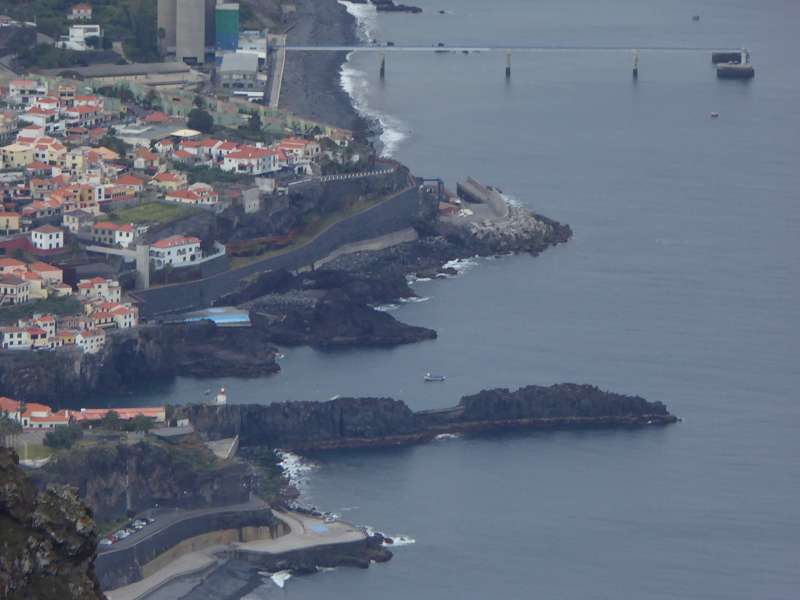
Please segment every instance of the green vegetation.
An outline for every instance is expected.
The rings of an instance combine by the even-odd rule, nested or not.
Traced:
[[[156,0],[92,0],[93,16],[91,22],[99,24],[104,32],[104,39],[99,44],[107,49],[112,41],[121,41],[128,58],[133,61],[150,62],[159,60],[158,39],[156,20]],[[54,38],[67,33],[69,24],[67,17],[70,8],[77,0],[0,0],[0,14],[6,14],[16,19],[37,22],[38,30]],[[57,67],[74,65],[54,65]]]
[[[201,209],[197,209],[189,206],[156,202],[147,202],[135,207],[127,208],[116,211],[109,214],[109,218],[112,222],[119,223],[127,223],[132,222],[140,224],[151,224],[155,223],[162,224],[167,223],[184,218],[197,213]]]
[[[214,124],[213,118],[211,114],[201,108],[194,108],[189,112],[187,122],[187,128],[194,129],[205,133],[209,133],[212,131]]]
[[[277,256],[293,251],[306,244],[333,225],[368,209],[383,201],[385,197],[378,198],[364,198],[352,203],[346,209],[324,215],[312,211],[304,215],[304,226],[302,231],[291,244],[278,249],[251,256],[235,256],[231,258],[231,269],[242,267],[258,261]]]
[[[22,427],[17,421],[12,419],[5,413],[0,413],[0,446],[7,446],[7,440],[22,432]]]
[[[117,153],[123,160],[127,154],[131,150],[132,146],[114,135],[109,134],[102,137],[99,141],[99,145],[110,149]]]
[[[50,448],[57,449],[69,449],[83,437],[83,430],[79,425],[73,424],[65,426],[59,426],[45,434],[44,439],[44,445]]]
[[[72,67],[82,67],[98,63],[117,62],[121,57],[114,52],[106,50],[89,51],[83,52],[57,48],[47,44],[38,44],[24,47],[18,53],[16,59],[17,66],[22,69],[68,69]]]
[[[47,458],[53,454],[53,450],[50,448],[40,444],[22,444],[15,448],[17,452],[22,460],[39,460]]]
[[[279,464],[279,458],[273,449],[265,446],[241,448],[239,454],[256,468],[257,478],[255,491],[258,496],[267,501],[273,501],[281,495],[286,487],[287,481]]]
[[[82,307],[79,301],[72,296],[57,298],[50,298],[19,305],[5,306],[0,308],[0,324],[16,323],[20,319],[30,318],[35,313],[59,315],[80,314],[82,311]]]

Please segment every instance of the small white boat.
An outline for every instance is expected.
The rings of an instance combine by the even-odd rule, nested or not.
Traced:
[[[446,377],[442,375],[435,375],[428,372],[424,377],[424,381],[427,382],[444,382],[446,379]]]
[[[717,112],[711,112],[710,115],[711,118],[717,118],[719,117],[719,113]]]

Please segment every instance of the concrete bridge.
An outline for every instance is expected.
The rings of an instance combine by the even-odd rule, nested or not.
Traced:
[[[440,46],[436,45],[428,46],[414,45],[394,46],[382,45],[348,45],[326,46],[292,45],[287,44],[272,46],[276,50],[314,52],[352,52],[350,51],[387,53],[394,52],[465,52],[518,53],[589,52],[617,52],[630,53],[638,50],[643,53],[658,52],[676,53],[739,52],[741,48],[720,47],[708,46],[650,46],[618,45],[528,45]]]

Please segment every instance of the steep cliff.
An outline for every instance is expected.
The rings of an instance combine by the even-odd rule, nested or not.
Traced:
[[[18,465],[18,458],[13,451],[0,447],[0,597],[10,600],[99,600],[104,598],[94,572],[95,551],[97,539],[91,512],[82,504],[71,489],[56,486],[39,493]]]
[[[275,350],[264,337],[248,329],[229,329],[216,327],[211,321],[187,325],[144,326],[132,330],[112,331],[104,348],[97,354],[84,354],[77,348],[64,348],[51,352],[0,352],[0,394],[28,401],[42,401],[52,405],[54,390],[58,391],[57,404],[67,405],[92,393],[115,392],[132,388],[144,381],[174,377],[179,374],[201,376],[257,376],[277,372],[279,368],[275,360]]]
[[[524,427],[638,426],[675,423],[677,419],[659,402],[649,402],[639,397],[610,393],[589,385],[561,384],[548,387],[528,386],[512,392],[506,389],[495,389],[464,397],[458,405],[447,409],[412,412],[404,402],[387,398],[343,398],[322,402],[289,402],[264,405],[230,405],[221,407],[201,405],[183,406],[178,411],[190,419],[196,429],[212,439],[239,435],[242,446],[267,445],[284,449],[305,450],[388,445],[425,441],[439,434]]]
[[[156,505],[189,508],[224,505],[246,501],[249,496],[249,466],[241,462],[221,463],[202,445],[180,445],[144,441],[134,444],[99,444],[62,453],[34,475],[41,488],[50,483],[69,484],[75,488],[100,521],[111,522],[125,516],[127,511],[139,512]]]

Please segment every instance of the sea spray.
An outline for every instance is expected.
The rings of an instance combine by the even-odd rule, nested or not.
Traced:
[[[276,453],[280,459],[279,465],[290,482],[300,494],[301,499],[306,499],[310,472],[317,468],[316,464],[301,457],[291,452],[278,450]]]
[[[401,142],[408,137],[408,129],[399,119],[371,108],[368,103],[369,83],[368,74],[351,63],[352,52],[347,55],[346,61],[342,66],[340,72],[340,84],[342,88],[350,97],[354,107],[361,116],[371,121],[379,123],[381,130],[379,138],[381,155],[385,157],[391,157]],[[373,5],[368,3],[363,4],[337,0],[356,19],[358,36],[364,43],[372,43],[373,33],[377,27],[377,11]]]

